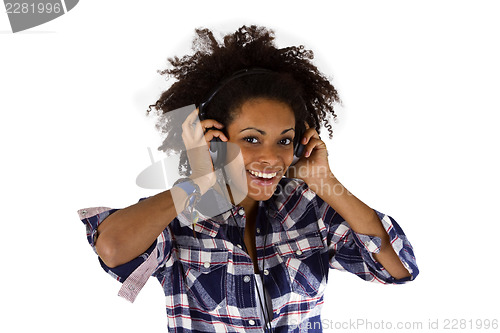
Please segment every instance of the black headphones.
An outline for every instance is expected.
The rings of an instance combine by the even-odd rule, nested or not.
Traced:
[[[273,73],[273,71],[262,68],[250,68],[238,71],[234,73],[229,77],[222,81],[208,96],[205,101],[199,104],[199,119],[202,120],[208,119],[205,110],[206,106],[221,89],[231,81],[244,76],[252,75]],[[213,163],[215,169],[222,168],[226,160],[226,156],[227,152],[225,143],[217,137],[214,137],[210,143],[210,153]],[[305,125],[296,125],[296,129],[294,141],[294,156],[292,165],[296,163],[303,155],[305,147],[300,141],[305,131]]]

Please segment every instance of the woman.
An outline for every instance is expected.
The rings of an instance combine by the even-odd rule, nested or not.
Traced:
[[[329,268],[349,271],[366,280],[384,283],[401,283],[415,279],[418,271],[411,246],[398,224],[390,217],[370,208],[346,190],[329,169],[327,148],[319,135],[321,123],[332,133],[330,121],[334,115],[333,104],[339,100],[336,90],[311,62],[312,52],[301,47],[275,48],[272,31],[257,26],[243,27],[224,37],[223,43],[218,43],[210,30],[198,30],[194,43],[195,54],[169,60],[173,67],[160,73],[174,76],[177,80],[153,106],[161,115],[158,126],[167,136],[160,150],[181,152],[180,171],[187,176],[170,189],[124,209],[94,208],[79,211],[81,219],[87,226],[88,240],[98,254],[103,268],[123,284],[119,294],[132,302],[150,275],[155,276],[163,286],[166,297],[169,330],[173,332],[321,332],[320,311]],[[238,147],[243,180],[220,184],[213,170],[225,169],[208,150],[208,144],[215,140]],[[217,215],[205,215],[198,204],[223,197],[224,190],[245,193],[241,200],[234,200],[227,210]],[[168,121],[172,111],[192,103],[198,106],[179,127]],[[291,168],[295,154],[298,160]],[[302,144],[304,153],[298,151]]]

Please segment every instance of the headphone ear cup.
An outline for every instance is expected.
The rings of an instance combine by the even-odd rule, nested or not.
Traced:
[[[300,159],[303,155],[305,150],[305,145],[301,143],[297,144],[294,150],[294,157],[296,157]]]
[[[210,141],[209,151],[212,161],[215,170],[223,168],[226,160],[226,144],[222,142],[221,138],[215,137]],[[199,104],[199,117],[200,121],[207,119],[206,112],[205,114],[204,106],[209,102],[207,101]]]
[[[219,169],[223,167],[224,166],[224,162],[226,159],[226,147],[224,143],[218,137],[214,137],[210,142],[210,146],[209,150],[213,165],[214,165],[214,169]]]
[[[294,149],[294,154],[293,159],[291,165],[293,165],[297,163],[303,155],[305,150],[305,145],[301,143],[300,143],[296,145]]]
[[[302,144],[302,139],[305,132],[305,126],[303,125],[297,125],[296,128],[297,128],[296,135],[294,141],[294,155],[292,163],[293,166],[303,155],[305,150],[305,146],[306,145]]]

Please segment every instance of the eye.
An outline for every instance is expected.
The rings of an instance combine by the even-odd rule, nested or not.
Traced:
[[[248,137],[244,137],[243,140],[249,143],[256,144],[254,143],[258,143],[258,142],[257,138],[250,136],[246,136]]]
[[[290,145],[292,143],[292,139],[288,138],[285,138],[281,140],[280,141],[279,143],[283,145]]]

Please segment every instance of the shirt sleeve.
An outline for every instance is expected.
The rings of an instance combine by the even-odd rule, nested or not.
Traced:
[[[373,254],[380,252],[381,240],[379,237],[365,235],[354,232],[347,223],[336,211],[319,198],[320,202],[319,208],[321,216],[326,228],[327,234],[326,236],[330,254],[330,267],[336,269],[353,273],[365,280],[377,282],[385,284],[399,284],[415,279],[419,272],[412,247],[405,234],[401,228],[393,218],[375,210],[385,229],[390,237],[390,243],[403,264],[412,276],[401,279],[396,279],[389,274],[380,263],[374,259]]]
[[[118,295],[132,302],[134,301],[137,295],[145,284],[148,279],[159,267],[163,266],[170,257],[171,251],[172,240],[169,228],[166,228],[157,238],[151,246],[144,253],[128,262],[113,268],[108,267],[98,256],[101,267],[110,275],[115,279],[123,284]],[[106,218],[118,210],[106,207],[92,207],[78,210],[79,217],[86,227],[87,239],[94,252],[97,254],[95,243],[97,239],[97,228]]]

